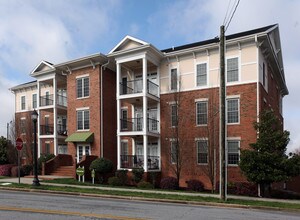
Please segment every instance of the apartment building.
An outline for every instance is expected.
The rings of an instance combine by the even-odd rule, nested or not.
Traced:
[[[35,107],[39,110],[38,131],[39,153],[71,154],[77,164],[84,155],[93,155],[110,158],[114,161],[116,169],[131,169],[135,167],[143,167],[146,173],[157,172],[161,177],[172,176],[180,169],[182,187],[186,181],[193,179],[201,180],[207,189],[212,187],[211,180],[218,181],[219,124],[219,42],[217,38],[162,50],[149,43],[130,36],[127,36],[106,55],[98,54],[55,65],[42,61],[31,74],[37,81],[17,86],[11,89],[16,94],[16,118]],[[238,168],[240,149],[249,148],[249,144],[255,142],[257,137],[253,124],[260,112],[267,108],[271,108],[278,114],[283,124],[282,111],[282,98],[289,93],[285,81],[278,25],[271,25],[257,29],[226,36],[226,100],[228,181],[247,181]]]

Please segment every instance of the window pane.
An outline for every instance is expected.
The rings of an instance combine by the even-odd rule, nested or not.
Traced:
[[[177,147],[177,143],[175,142],[171,142],[171,163],[176,163],[177,161],[177,149],[178,151]]]
[[[197,67],[197,86],[203,86],[207,85],[207,64],[205,63],[203,64],[198,64]]]
[[[171,69],[171,90],[177,90],[177,69]]]
[[[123,129],[127,129],[128,127],[128,123],[127,110],[121,110],[121,118],[122,116],[121,121],[121,128]]]
[[[171,105],[171,126],[177,126],[178,122],[177,113],[177,105]]]
[[[85,78],[83,79],[84,81],[84,97],[88,97],[89,95],[89,78]]]
[[[238,164],[239,160],[239,141],[229,141],[227,142],[228,152],[228,164],[232,165],[237,164]]]
[[[199,141],[195,142],[197,143],[197,150],[198,154],[197,163],[201,164],[205,164],[208,163],[208,142],[206,141]]]
[[[230,123],[239,123],[239,104],[238,99],[228,99],[227,102],[227,122]]]
[[[85,110],[84,113],[84,129],[89,129],[89,110]]]
[[[77,85],[77,97],[79,98],[83,97],[82,90],[82,79],[77,79],[76,83]]]
[[[26,106],[25,100],[25,96],[22,96],[21,99],[21,110],[25,110],[25,104]]]
[[[90,148],[89,146],[85,146],[85,155],[90,155],[89,147]]]
[[[37,108],[37,94],[33,94],[32,97],[32,108],[35,108],[33,109]]]
[[[77,130],[83,130],[83,111],[78,111],[77,114]]]
[[[232,58],[227,60],[227,82],[232,82],[239,81],[238,70],[238,58]]]
[[[207,124],[207,102],[197,102],[196,105],[196,117],[197,117],[196,121],[197,125],[202,125]]]

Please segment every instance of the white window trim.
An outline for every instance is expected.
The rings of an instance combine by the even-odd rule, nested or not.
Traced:
[[[179,75],[180,77],[179,71],[179,67],[178,65],[174,65],[173,67],[173,65],[169,65],[169,91],[172,91],[170,92],[174,91],[178,91],[179,87]],[[175,90],[176,89],[171,89],[172,80],[171,75],[171,70],[173,69],[177,69],[177,89]]]
[[[32,103],[32,109],[37,109],[38,107],[38,99],[37,101],[38,97],[37,93],[32,93],[32,101],[31,99]],[[36,96],[36,107],[33,106],[33,98],[35,94]]]
[[[207,105],[206,106],[207,122],[208,122],[208,99],[204,100],[203,98],[203,100],[195,102],[195,115],[196,123],[196,127],[204,127],[208,125],[208,123],[204,124],[198,124],[197,119],[197,103],[204,102],[206,102]]]
[[[208,144],[208,138],[206,137],[204,138],[195,138],[196,151],[197,155],[196,154],[197,161],[197,165],[208,165],[209,160],[208,155],[208,148],[207,151],[207,163],[198,163],[198,152],[199,154],[197,142],[200,141],[206,141],[207,143],[207,148],[209,147]]]
[[[90,91],[91,93],[90,86],[90,82],[91,84],[90,79],[90,78],[89,74],[83,74],[85,75],[76,76],[76,97],[78,100],[83,99],[89,98],[90,96]],[[83,78],[89,78],[89,96],[77,97],[78,93],[77,95],[77,81],[78,79],[82,79]],[[81,92],[84,92],[84,87],[82,87],[83,91]]]
[[[86,143],[77,143],[76,146],[76,159],[77,163],[80,162],[79,159],[79,146],[80,146],[84,147],[84,150],[82,152],[82,156],[86,155],[85,154],[85,146],[86,148],[88,145],[89,149],[89,155],[91,155],[91,145]]]
[[[200,62],[195,62],[194,71],[195,75],[194,80],[195,78],[195,88],[207,88],[209,84],[209,62],[207,61],[202,61]],[[197,65],[201,65],[199,64],[206,64],[206,72],[207,78],[206,85],[197,85]]]
[[[26,99],[26,95],[22,95],[21,97],[20,95],[20,111],[26,111]],[[22,107],[22,97],[24,97],[25,99],[25,107],[23,110]]]
[[[241,59],[240,55],[236,55],[238,56],[230,56],[226,57],[225,68],[225,80],[226,84],[230,85],[239,84],[241,83]],[[234,58],[238,58],[238,81],[230,82],[227,81],[227,62],[229,59],[233,59]]]
[[[173,106],[176,106],[177,114],[177,124],[178,122],[178,107],[177,102],[172,103],[174,104],[169,104],[169,106],[171,109],[170,116],[171,126],[169,127],[174,128],[178,126],[178,123],[177,126],[171,125],[173,124],[172,121],[173,123],[172,116],[172,110]]]
[[[240,152],[241,146],[240,148],[241,144],[241,137],[227,137],[226,144],[226,162],[227,166],[234,167],[238,167],[238,164],[229,164],[228,161],[228,141],[238,141],[239,143],[239,148],[238,146],[239,151],[238,149],[239,160],[240,162]]]
[[[226,99],[226,124],[229,125],[239,125],[240,123],[241,110],[240,105],[240,96],[238,95],[234,95],[232,96],[227,96]],[[227,103],[229,99],[238,99],[238,122],[233,123],[229,123],[228,120],[228,108]]]
[[[90,116],[91,116],[89,107],[85,107],[83,108],[76,108],[76,131],[89,131],[91,126],[91,121]],[[78,130],[78,120],[77,116],[78,118],[77,112],[80,111],[86,111],[84,110],[89,110],[89,129],[82,129]],[[84,116],[83,118],[83,126],[84,124]]]
[[[170,138],[170,160],[171,164],[174,164],[178,163],[175,161],[174,163],[172,160],[172,147],[174,142],[175,144],[177,140],[175,139],[177,138]]]

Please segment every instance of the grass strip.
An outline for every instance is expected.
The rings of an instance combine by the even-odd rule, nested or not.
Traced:
[[[290,210],[295,210],[300,211],[300,204],[279,202],[263,201],[244,200],[238,199],[228,199],[225,203],[217,198],[210,197],[192,196],[178,194],[178,195],[169,194],[151,193],[135,192],[108,190],[80,188],[61,186],[57,186],[43,185],[36,187],[30,185],[24,184],[18,184],[14,183],[8,186],[1,186],[4,187],[26,189],[50,190],[52,191],[72,193],[86,194],[107,195],[118,196],[122,196],[131,198],[136,197],[152,199],[161,199],[174,200],[180,202],[193,202],[214,203],[218,203],[239,205],[252,208],[270,208]]]

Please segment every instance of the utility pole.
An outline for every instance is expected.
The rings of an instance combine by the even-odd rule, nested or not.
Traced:
[[[220,158],[220,191],[220,199],[224,201],[228,200],[227,199],[226,196],[227,192],[226,173],[226,159],[225,155],[226,137],[226,126],[225,109],[226,95],[225,74],[225,35],[224,26],[223,24],[220,28],[220,91],[220,124]]]

